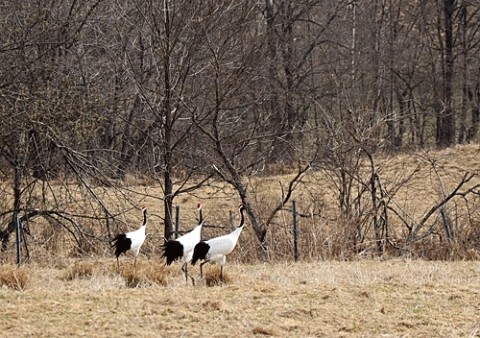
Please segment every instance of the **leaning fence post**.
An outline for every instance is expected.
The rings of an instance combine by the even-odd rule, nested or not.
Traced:
[[[297,261],[298,261],[298,229],[296,213],[296,205],[295,201],[292,201],[292,212],[293,232],[294,252],[294,260]]]
[[[20,267],[21,263],[21,229],[19,217],[17,213],[18,212],[14,212],[14,220],[16,228],[16,261],[18,266]]]
[[[176,240],[179,236],[179,222],[180,206],[177,205],[175,209],[176,214],[175,215],[175,238]]]

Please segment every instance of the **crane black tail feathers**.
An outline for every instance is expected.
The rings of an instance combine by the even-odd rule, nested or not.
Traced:
[[[205,260],[210,247],[206,242],[202,241],[201,241],[195,246],[191,262],[192,265],[195,265],[198,260]]]
[[[174,261],[182,257],[183,257],[183,250],[184,252],[183,246],[179,241],[173,240],[167,240],[163,246],[164,250],[162,257],[166,257],[166,263],[167,265],[171,265],[173,261]]]
[[[122,233],[123,234],[118,234],[112,241],[111,247],[116,249],[115,250],[115,254],[117,258],[123,253],[129,250],[131,247],[132,242],[131,239],[126,236],[126,234]]]

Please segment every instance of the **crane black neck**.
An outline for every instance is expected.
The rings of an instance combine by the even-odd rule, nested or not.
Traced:
[[[143,209],[143,215],[144,219],[143,220],[143,224],[141,225],[146,226],[147,222],[147,209],[145,209],[147,208]]]
[[[239,228],[244,226],[245,218],[244,220],[244,215],[243,213],[245,208],[242,204],[242,207],[241,205],[239,209],[241,220],[240,218],[240,222],[238,228]]]
[[[203,224],[203,215],[202,208],[201,206],[197,209],[199,209],[199,224],[198,222],[199,226],[201,224]]]

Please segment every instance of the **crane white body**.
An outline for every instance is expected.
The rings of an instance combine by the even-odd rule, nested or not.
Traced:
[[[205,242],[210,248],[205,256],[205,260],[213,262],[217,262],[223,266],[226,261],[226,256],[232,252],[236,245],[238,241],[240,235],[243,229],[243,225],[229,234],[224,235],[205,241]]]
[[[131,247],[130,249],[135,257],[139,256],[140,249],[144,242],[146,238],[146,225],[142,225],[139,229],[132,231],[126,233],[126,237],[130,239],[131,241]]]
[[[223,268],[226,262],[226,256],[232,252],[236,246],[240,235],[244,227],[244,214],[243,216],[244,207],[243,205],[238,209],[241,216],[240,224],[235,230],[228,234],[213,238],[206,241],[201,241],[195,246],[191,262],[194,266],[198,260],[204,260],[200,265],[200,272],[202,278],[203,274],[202,268],[205,263],[210,262],[216,262],[220,264],[221,268],[221,276],[223,281]]]
[[[194,278],[188,274],[188,264],[191,260],[193,255],[193,251],[195,246],[201,239],[201,233],[203,225],[203,216],[201,204],[199,203],[197,208],[199,213],[199,221],[198,225],[194,227],[191,231],[181,236],[176,239],[166,241],[164,245],[164,252],[162,256],[167,258],[166,264],[171,265],[174,261],[179,260],[183,260],[182,270],[185,274],[185,279],[188,284],[188,277],[190,277],[194,285],[195,283]]]
[[[147,209],[142,207],[143,219],[143,224],[139,229],[125,233],[119,234],[112,240],[112,247],[115,247],[115,253],[117,260],[117,271],[119,271],[119,256],[123,253],[125,253],[130,250],[134,256],[134,266],[136,266],[136,260],[139,253],[140,249],[144,242],[146,237],[147,215]]]
[[[175,240],[181,243],[183,247],[183,260],[187,263],[191,261],[193,255],[193,251],[195,246],[201,239],[201,231],[203,226],[203,222],[202,224],[199,224],[193,229],[189,232],[178,238]]]

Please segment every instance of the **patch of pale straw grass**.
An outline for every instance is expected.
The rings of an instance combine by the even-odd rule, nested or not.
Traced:
[[[270,328],[257,326],[253,328],[252,333],[255,335],[274,336],[278,335],[277,334],[276,331]]]
[[[94,272],[97,268],[95,264],[92,262],[85,262],[79,261],[81,262],[76,262],[66,270],[61,279],[68,281],[74,280],[75,279],[90,278],[93,276]]]
[[[104,336],[138,335],[143,336],[158,336],[159,332],[166,332],[170,336],[293,336],[298,337],[321,336],[468,336],[477,332],[477,308],[480,291],[478,284],[479,262],[435,262],[404,260],[381,261],[375,260],[349,262],[271,263],[245,265],[230,261],[225,267],[231,280],[229,284],[221,287],[209,287],[203,283],[186,285],[179,263],[167,270],[162,262],[137,261],[136,274],[147,279],[149,269],[157,269],[159,274],[169,276],[167,288],[144,280],[127,287],[122,272],[133,274],[131,261],[123,260],[120,276],[116,272],[116,263],[112,259],[97,264],[92,276],[66,281],[55,277],[65,274],[63,270],[33,268],[35,283],[28,291],[28,295],[20,296],[15,292],[3,292],[6,316],[1,316],[0,329],[7,336],[39,336],[98,335],[100,327]],[[21,326],[11,324],[11,317],[22,321]],[[196,268],[193,275],[199,276]]]
[[[221,267],[217,265],[216,265],[206,270],[205,275],[205,282],[206,286],[212,287],[215,286],[227,285],[232,283],[232,279],[228,274],[224,272],[223,276],[223,280],[222,278],[221,271]]]
[[[130,288],[145,287],[153,285],[167,286],[168,282],[168,278],[171,273],[171,269],[167,268],[164,264],[159,264],[151,262],[138,262],[138,260],[135,268],[133,264],[127,263],[120,267],[120,275],[125,281],[125,285]]]
[[[0,287],[7,287],[16,290],[20,291],[24,291],[27,287],[30,281],[30,272],[27,268],[23,267],[19,268],[13,265],[5,265],[0,267]]]
[[[57,276],[50,275],[48,279],[43,281],[44,284],[52,285],[56,288],[65,289],[90,289],[94,290],[126,288],[143,288],[157,285],[162,286],[167,286],[169,282],[169,278],[173,270],[160,262],[156,262],[151,260],[138,260],[135,268],[132,262],[127,259],[121,260],[120,265],[120,271],[118,274],[116,262],[110,259],[97,259],[99,260],[77,261],[72,263],[60,269],[55,270]],[[48,276],[37,276],[43,278]],[[60,282],[68,282],[67,284]]]

